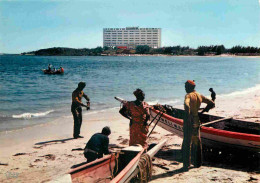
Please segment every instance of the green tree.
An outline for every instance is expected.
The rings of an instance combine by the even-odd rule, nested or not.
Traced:
[[[136,48],[136,53],[138,54],[142,54],[149,53],[151,48],[147,45],[138,45]]]

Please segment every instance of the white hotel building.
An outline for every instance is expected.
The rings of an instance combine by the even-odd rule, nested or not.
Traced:
[[[134,48],[139,45],[147,45],[153,48],[160,48],[161,46],[161,28],[147,28],[131,27],[127,27],[125,28],[104,28],[103,31],[103,46],[113,47],[118,46],[116,47],[121,47]]]

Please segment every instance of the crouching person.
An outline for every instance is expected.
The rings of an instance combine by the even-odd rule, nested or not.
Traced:
[[[103,156],[103,154],[108,154],[110,153],[108,149],[109,140],[108,136],[112,133],[111,132],[110,128],[106,126],[106,127],[103,128],[101,133],[97,133],[92,136],[86,145],[85,149],[84,150],[84,155],[87,160],[88,163],[93,161],[99,158],[102,158]]]

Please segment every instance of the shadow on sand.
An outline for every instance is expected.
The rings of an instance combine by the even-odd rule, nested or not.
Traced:
[[[70,140],[74,140],[74,138],[69,138],[65,139],[55,140],[47,141],[39,142],[34,145],[45,145],[53,143],[65,143],[65,142]]]
[[[231,153],[227,151],[226,152],[222,152],[212,149],[211,150],[205,149],[203,152],[203,165],[201,166],[214,167],[239,171],[260,173],[260,161],[259,154],[255,154],[243,152]],[[170,161],[176,161],[180,163],[182,163],[182,151],[179,149],[168,149],[166,150],[160,150],[155,156],[155,157],[163,159]],[[184,168],[179,168],[179,169],[168,171],[164,173],[157,175],[152,176],[152,180],[153,180],[164,177],[170,177],[176,174],[186,172],[182,169]]]

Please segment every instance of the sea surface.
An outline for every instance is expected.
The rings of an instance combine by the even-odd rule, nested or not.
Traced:
[[[184,84],[187,79],[195,80],[196,84],[196,90],[206,96],[210,95],[208,89],[212,87],[218,96],[225,96],[236,95],[249,91],[253,91],[260,87],[260,58],[236,57],[183,57],[155,56],[95,57],[87,56],[81,57],[49,56],[28,56],[0,55],[0,131],[7,131],[26,127],[37,124],[46,123],[63,116],[71,116],[70,108],[71,102],[71,93],[77,86],[78,82],[82,81],[86,82],[86,87],[84,91],[89,97],[91,101],[91,111],[84,110],[84,113],[96,112],[115,108],[120,106],[119,102],[114,99],[115,95],[128,100],[134,100],[133,92],[136,88],[140,88],[146,93],[146,101],[151,104],[159,103],[163,104],[178,105],[182,104],[185,93]],[[55,68],[63,67],[66,72],[62,75],[45,75],[41,70],[47,68],[48,64],[52,64]]]

